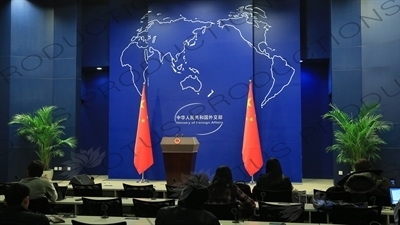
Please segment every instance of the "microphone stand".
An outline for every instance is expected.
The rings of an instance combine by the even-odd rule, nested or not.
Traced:
[[[231,211],[231,212],[234,216],[234,221],[231,222],[233,223],[239,223],[238,216],[238,210],[236,208],[232,208]]]
[[[108,206],[107,205],[103,203],[101,207],[101,208],[104,212],[104,213],[101,218],[104,219],[108,218],[107,212]]]

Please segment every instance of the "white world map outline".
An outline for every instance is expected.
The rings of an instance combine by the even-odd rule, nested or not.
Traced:
[[[271,54],[276,50],[268,46],[267,39],[267,32],[272,26],[261,19],[267,19],[266,12],[260,8],[248,5],[239,7],[236,11],[229,14],[229,18],[219,19],[215,22],[209,21],[203,21],[196,19],[192,20],[181,15],[176,19],[170,19],[170,17],[166,17],[161,20],[155,19],[148,21],[146,26],[136,30],[137,34],[131,38],[130,42],[122,51],[120,57],[120,63],[122,67],[128,67],[131,74],[133,84],[138,94],[141,96],[140,88],[135,84],[135,74],[133,70],[133,66],[123,61],[124,54],[133,44],[139,49],[143,49],[143,57],[147,65],[142,72],[143,79],[149,86],[149,78],[146,79],[146,74],[148,70],[149,60],[153,56],[157,57],[159,62],[163,64],[167,56],[169,56],[172,71],[177,74],[181,74],[185,69],[184,64],[187,64],[185,53],[187,47],[192,47],[196,45],[199,33],[203,34],[209,29],[216,24],[221,29],[228,27],[233,28],[244,42],[248,44],[255,52],[266,57],[271,60],[270,73],[273,82],[260,105],[262,109],[268,102],[276,97],[291,83],[296,71],[288,62],[285,58],[279,55]],[[170,50],[164,54],[159,50],[151,46],[149,42],[154,43],[157,41],[157,36],[151,37],[148,32],[154,24],[169,24],[178,22],[179,21],[188,22],[193,24],[198,23],[202,25],[192,30],[193,36],[183,41],[182,46],[182,50],[177,52],[174,56]],[[243,19],[245,23],[252,26],[256,29],[263,29],[263,40],[255,45],[250,41],[245,38],[241,30],[231,21],[238,21]],[[193,67],[187,68],[194,74],[190,74],[180,81],[182,91],[190,89],[199,94],[202,88],[202,83],[199,77],[200,71]],[[277,58],[284,62],[284,66],[290,69],[291,73],[285,84],[284,84],[275,92],[273,92],[276,82],[274,67]],[[199,83],[199,88],[191,86],[185,86],[184,83],[188,79],[197,80]],[[141,18],[141,23],[145,22],[151,12],[151,10]],[[222,124],[217,129],[206,133],[197,135],[205,135],[213,133],[221,128]],[[207,96],[209,98],[214,91],[212,89]],[[181,56],[183,62],[179,62]],[[157,13],[158,17],[162,13]],[[182,108],[192,104],[190,103]]]

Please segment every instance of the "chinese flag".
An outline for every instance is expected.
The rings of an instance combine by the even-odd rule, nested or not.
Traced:
[[[153,163],[153,158],[152,145],[151,141],[149,124],[146,97],[145,85],[143,85],[140,107],[136,138],[134,150],[134,165],[139,174],[141,174],[149,168]]]
[[[255,108],[253,94],[252,86],[252,82],[250,80],[248,94],[246,114],[243,143],[242,152],[242,159],[246,170],[251,177],[261,168],[263,163],[259,136]]]

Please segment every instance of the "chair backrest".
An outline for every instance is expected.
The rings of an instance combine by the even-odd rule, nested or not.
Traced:
[[[361,224],[371,224],[371,222],[375,221],[379,223],[381,223],[381,214],[382,206],[374,206],[366,208],[361,208],[354,206],[349,206],[333,205],[332,210],[329,216],[331,222],[337,224],[337,223],[342,224],[356,225]]]
[[[352,202],[355,203],[362,203],[367,202],[369,206],[377,205],[386,206],[392,206],[390,196],[386,195],[378,195],[371,193],[351,193]]]
[[[259,220],[264,221],[287,222],[304,222],[303,214],[304,210],[304,203],[268,203],[261,201],[258,202],[259,206],[259,213],[260,215]]]
[[[326,200],[326,191],[315,189],[313,189],[313,199],[316,200]]]
[[[165,184],[166,189],[167,193],[167,198],[178,199],[184,187],[185,186],[177,186]]]
[[[124,197],[141,198],[150,198],[154,197],[155,191],[155,190],[152,184],[146,185],[131,185],[124,183],[123,182],[124,193]]]
[[[84,212],[86,215],[99,216],[107,215],[108,216],[123,216],[122,201],[120,197],[116,198],[106,199],[93,199],[82,197]]]
[[[253,194],[254,198],[258,201],[271,202],[292,202],[292,190],[267,190],[259,188],[256,185],[253,189]]]
[[[386,195],[377,195],[370,193],[371,194],[367,194],[368,204],[368,205],[372,206],[375,205],[388,206],[392,206],[391,200],[390,196]]]
[[[39,212],[43,214],[52,214],[49,203],[48,199],[43,197],[43,198],[34,199],[30,199],[28,209],[32,211],[33,212]]]
[[[244,181],[236,181],[234,182],[239,189],[247,195],[252,198],[253,198],[253,194],[252,194],[250,185],[248,184]]]
[[[239,215],[238,202],[232,202],[234,203],[218,204],[203,204],[203,208],[208,211],[212,213],[213,215],[217,217],[218,220],[237,220],[239,219]]]
[[[102,197],[102,185],[101,183],[97,183],[99,184],[88,185],[72,184],[73,188],[74,196],[93,197]]]
[[[93,224],[81,222],[75,220],[71,220],[72,224],[73,225],[96,225],[94,224]],[[106,225],[127,225],[127,222],[125,221],[120,221],[122,222],[112,223],[103,224],[105,223],[102,224]],[[96,224],[98,224],[97,222]]]
[[[56,182],[54,186],[58,196],[57,198],[57,202],[58,201],[65,199],[68,189],[68,186],[58,186],[58,185]]]
[[[172,206],[175,205],[175,199],[168,199],[162,200],[158,199],[157,201],[147,200],[141,200],[133,198],[134,212],[136,217],[156,217],[157,214],[160,208],[168,206]]]
[[[4,195],[6,190],[11,184],[12,183],[0,183],[0,195]]]

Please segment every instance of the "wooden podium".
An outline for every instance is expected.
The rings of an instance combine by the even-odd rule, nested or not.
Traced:
[[[161,141],[161,146],[163,154],[165,171],[166,173],[166,180],[168,185],[172,185],[176,182],[182,182],[182,174],[186,175],[190,175],[194,171],[196,159],[199,143],[196,137],[163,137]]]

